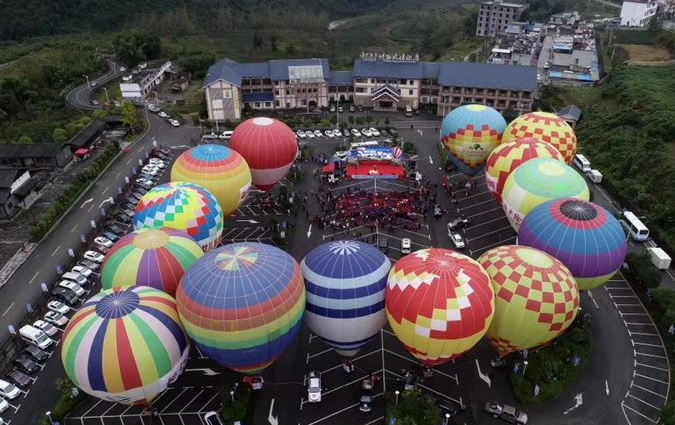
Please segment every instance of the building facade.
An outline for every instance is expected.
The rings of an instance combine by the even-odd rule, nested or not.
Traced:
[[[485,104],[500,110],[510,108],[524,112],[530,112],[537,85],[537,72],[535,66],[514,66],[456,62],[422,62],[410,55],[365,55],[355,61],[352,71],[330,71],[327,59],[276,60],[263,63],[238,63],[226,58],[211,66],[203,84],[209,121],[241,120],[243,110],[302,110],[310,112],[338,101],[346,101],[378,111],[394,111],[402,109],[416,109],[425,104],[437,105],[438,114],[445,114],[453,108],[469,103]]]
[[[656,15],[658,7],[658,2],[654,0],[623,0],[620,17],[622,26],[641,27],[647,26],[652,17]]]
[[[129,100],[145,99],[152,91],[156,87],[164,80],[165,73],[171,68],[172,64],[169,60],[166,62],[157,67],[148,68],[147,63],[142,64],[135,68],[130,75],[124,76],[120,85],[120,90],[123,98]]]
[[[499,0],[485,1],[480,3],[477,20],[476,35],[481,36],[494,36],[506,30],[509,23],[520,19],[522,13],[527,7],[525,4],[505,3]]]

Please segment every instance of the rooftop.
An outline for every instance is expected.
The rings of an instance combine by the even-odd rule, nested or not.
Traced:
[[[533,66],[501,65],[464,62],[443,62],[441,66],[439,79],[439,83],[446,86],[488,88],[508,90],[514,90],[535,91],[537,87],[537,68]]]
[[[272,60],[260,63],[238,63],[235,61],[227,58],[218,62],[210,67],[203,84],[204,88],[216,81],[221,80],[226,81],[236,86],[241,87],[241,82],[242,78],[262,78],[269,79],[273,81],[286,81],[292,79],[302,78],[304,79],[309,78],[319,82],[331,76],[327,58],[297,59]]]
[[[19,172],[18,170],[0,170],[0,188],[10,188],[12,184],[16,179]]]
[[[30,144],[0,144],[0,158],[20,159],[21,158],[55,158],[64,147],[63,145],[56,143],[32,143]]]
[[[570,105],[562,108],[557,114],[560,117],[566,119],[571,119],[575,121],[578,121],[580,117],[581,113],[581,109],[578,107],[574,105]]]

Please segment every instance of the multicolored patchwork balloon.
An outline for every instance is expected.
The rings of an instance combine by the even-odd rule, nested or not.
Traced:
[[[325,341],[341,355],[352,356],[374,336],[378,333],[386,321],[384,307],[385,289],[391,262],[383,253],[371,245],[358,241],[336,241],[322,244],[310,251],[300,263],[306,285],[307,299],[305,321],[310,329]]]
[[[502,194],[502,205],[513,228],[517,231],[524,217],[534,208],[549,200],[564,197],[572,197],[588,201],[590,194],[584,178],[568,165],[557,160],[548,158],[536,158],[523,163],[514,170],[506,180]]]
[[[203,256],[203,252],[201,248],[185,231],[168,228],[144,228],[133,232],[123,237],[113,245],[111,249],[105,256],[100,277],[102,289],[135,285],[153,287],[174,296],[178,285],[184,273],[195,261]]]
[[[559,261],[544,252],[528,247],[511,245],[494,248],[483,254],[478,261],[490,276],[496,297],[494,318],[487,332],[488,339],[501,356],[514,352],[539,346],[550,341],[570,326],[577,314],[579,305],[579,293],[576,282],[569,270]]]
[[[251,172],[247,163],[240,154],[224,146],[212,144],[205,144],[191,148],[180,155],[172,166],[171,173],[171,180],[175,182],[188,182],[196,184],[206,189],[213,194],[218,201],[225,217],[231,215],[247,197],[251,183]]]
[[[518,232],[518,243],[539,249],[558,259],[567,266],[574,276],[580,289],[585,290],[592,289],[607,282],[623,264],[627,250],[626,236],[620,222],[605,209],[594,203],[572,198],[562,198],[546,202],[533,209],[524,219]]]
[[[295,160],[298,152],[298,145],[295,133],[284,123],[276,119],[265,117],[255,117],[247,120],[239,124],[234,130],[230,140],[230,147],[241,154],[247,161],[251,169],[253,182],[258,189],[269,191],[278,182],[283,179]]]
[[[290,255],[276,247],[260,243],[235,243],[213,250],[197,261],[184,275],[177,292],[178,311],[186,332],[203,353],[219,363],[236,371],[251,374],[259,373],[278,358],[299,331],[305,306],[305,290],[300,266]]]
[[[147,192],[136,206],[133,222],[135,229],[167,227],[185,231],[204,249],[211,249],[219,244],[223,228],[223,213],[216,199],[209,191],[195,184],[183,182],[170,182],[156,187]]]
[[[459,107],[451,111],[443,120],[440,131],[440,140],[450,152],[450,158],[460,172],[472,176],[483,169],[487,158],[491,151],[500,143],[506,124],[505,120],[499,112],[492,108],[484,105],[473,104]]]
[[[475,345],[485,334],[493,318],[494,310],[494,295],[489,276],[477,262],[469,257],[447,249],[431,248],[417,251],[402,258],[393,266],[389,274],[385,299],[388,321],[396,335],[410,353],[422,363],[431,366],[441,364],[459,356]]]
[[[169,295],[154,288],[134,286],[102,291],[84,303],[71,319],[64,332],[61,351],[62,362],[66,373],[73,383],[90,395],[109,401],[127,404],[146,404],[178,378],[185,366],[189,352],[189,341],[182,328],[176,309],[175,300]]]
[[[545,112],[534,112],[522,115],[511,122],[504,131],[503,139],[508,141],[514,138],[525,137],[532,137],[548,143],[555,147],[562,155],[566,163],[570,164],[576,154],[577,146],[577,139],[574,131],[568,123],[561,118],[554,114]]]
[[[485,166],[486,185],[497,201],[501,204],[502,200],[501,194],[506,180],[513,170],[523,163],[531,159],[538,158],[550,158],[561,161],[565,161],[557,149],[548,143],[529,137],[525,137],[505,141],[498,146],[490,153]]]

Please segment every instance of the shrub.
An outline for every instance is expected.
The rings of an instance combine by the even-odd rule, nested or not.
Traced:
[[[635,284],[644,288],[656,288],[660,285],[661,279],[661,275],[657,268],[654,266],[648,253],[644,252],[638,253],[631,252],[626,255],[626,262],[628,266],[627,275]]]
[[[18,140],[17,142],[21,144],[28,144],[33,143],[33,141],[31,137],[27,136],[21,136]]]
[[[411,142],[410,141],[406,141],[405,143],[404,141],[402,148],[403,152],[407,154],[412,155],[416,154],[417,152],[416,146]]]
[[[66,130],[62,128],[55,128],[52,134],[53,141],[57,143],[61,143],[65,142],[69,139],[68,134]]]

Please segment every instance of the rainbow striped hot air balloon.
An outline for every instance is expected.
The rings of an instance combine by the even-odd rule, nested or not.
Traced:
[[[565,163],[549,158],[536,158],[523,163],[514,170],[506,180],[502,194],[503,208],[513,228],[517,231],[524,218],[532,209],[549,200],[564,197],[572,197],[588,201],[590,194],[586,182],[578,173]]]
[[[385,298],[388,321],[396,335],[410,353],[422,363],[430,366],[441,364],[459,356],[471,348],[483,337],[491,323],[494,312],[494,295],[489,276],[477,262],[469,257],[447,249],[432,248],[417,251],[402,258],[393,266],[389,274]]]
[[[560,152],[548,143],[529,137],[518,138],[503,142],[492,151],[487,160],[485,169],[486,185],[497,201],[501,204],[503,200],[501,196],[505,182],[509,175],[521,164],[531,159],[538,158],[550,158],[561,161],[564,160]]]
[[[518,240],[520,244],[530,246],[546,252],[566,265],[575,277],[580,289],[588,290],[607,282],[623,264],[627,250],[626,236],[618,220],[603,208],[596,204],[572,198],[562,198],[546,202],[533,209],[525,218],[518,231]]]
[[[219,243],[223,228],[223,213],[216,199],[209,191],[195,184],[182,182],[170,182],[156,187],[147,192],[136,206],[133,222],[135,229],[167,227],[185,231],[204,249],[211,249]]]
[[[486,160],[491,151],[500,143],[506,124],[505,120],[499,112],[492,108],[484,105],[472,104],[453,109],[443,120],[440,131],[440,140],[450,152],[450,159],[461,172],[470,176],[474,175],[483,169]]]
[[[579,292],[575,281],[569,270],[559,261],[544,252],[528,247],[512,245],[494,248],[482,255],[478,261],[490,276],[496,297],[495,308],[495,315],[487,332],[487,336],[494,348],[503,356],[511,352],[532,348],[547,343],[568,328],[576,316],[579,304]]]
[[[532,137],[548,143],[555,147],[563,156],[565,162],[569,164],[573,159],[577,149],[577,141],[575,133],[569,124],[555,114],[543,112],[532,112],[520,116],[509,123],[505,130],[503,136],[504,140],[508,140],[521,137]]]
[[[153,229],[145,228],[133,232],[121,238],[106,255],[102,266],[101,277],[101,285],[103,289],[136,285],[153,287],[174,296],[181,278],[186,270],[198,259],[204,254],[201,247],[184,231],[167,228]]]
[[[295,160],[298,152],[298,146],[296,136],[292,129],[282,122],[272,118],[264,117],[255,117],[247,120],[238,125],[233,132],[230,142],[230,147],[240,153],[247,161],[251,169],[253,183],[261,190],[268,191],[278,182],[283,179]]]
[[[173,165],[171,171],[171,180],[175,182],[185,181],[196,184],[208,190],[217,199],[225,217],[231,215],[247,197],[251,183],[251,172],[247,163],[240,154],[227,147],[213,144],[205,144],[191,148],[179,156]]]
[[[275,246],[258,243],[236,243],[221,247],[208,253],[194,264],[184,275],[177,292],[178,311],[187,333],[202,352],[219,363],[236,371],[251,374],[258,373],[275,361],[298,332],[305,307],[305,289],[300,267],[290,255]]]
[[[341,355],[352,356],[376,334],[386,322],[384,307],[385,288],[388,274],[391,267],[390,260],[381,252],[371,245],[358,241],[336,241],[322,244],[310,251],[302,261],[301,266],[305,281],[307,293],[305,320],[310,329],[325,341]]]
[[[63,366],[68,377],[87,394],[109,401],[127,404],[141,404],[148,403],[178,377],[186,364],[189,351],[189,342],[181,327],[174,299],[169,295],[151,287],[129,287],[101,291],[85,303],[73,316],[64,331],[61,353]]]

